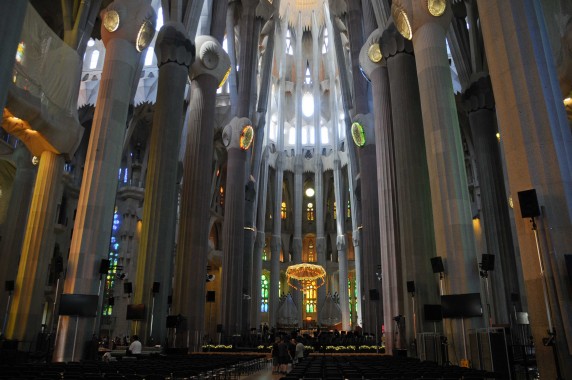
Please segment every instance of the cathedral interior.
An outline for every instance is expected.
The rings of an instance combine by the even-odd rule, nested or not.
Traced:
[[[199,351],[207,342],[244,344],[244,337],[266,331],[350,331],[373,337],[389,354],[404,351],[414,357],[426,355],[434,339],[446,338],[448,359],[455,364],[477,354],[480,340],[502,337],[505,352],[515,345],[533,347],[542,379],[572,373],[572,3],[563,0],[73,0],[0,2],[0,104],[4,110],[0,135],[0,280],[6,287],[0,294],[1,339],[17,343],[20,350],[35,351],[39,336],[50,336],[54,361],[73,361],[93,334],[110,338],[139,335],[146,345],[163,344]]]

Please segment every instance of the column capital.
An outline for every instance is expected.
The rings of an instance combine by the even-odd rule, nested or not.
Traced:
[[[446,32],[452,17],[452,8],[449,0],[427,0],[423,1],[415,0],[396,0],[392,2],[391,9],[392,17],[395,23],[397,30],[406,38],[410,40],[419,28],[427,24],[435,24],[441,26]]]
[[[134,45],[138,52],[141,52],[147,48],[151,42],[155,34],[155,29],[157,16],[154,10],[151,6],[148,1],[130,0],[116,0],[103,9],[100,14],[102,20],[101,31],[101,35],[103,43],[107,47],[108,43],[115,39],[122,39],[128,41]]]
[[[228,55],[217,40],[213,36],[202,35],[195,38],[196,58],[191,66],[189,75],[191,80],[193,80],[201,75],[210,75],[216,79],[220,86],[224,83],[230,72],[230,59]]]
[[[380,43],[381,49],[383,56],[387,59],[396,55],[400,53],[406,53],[413,54],[413,45],[412,41],[407,39],[400,34],[393,22],[391,22],[383,33],[380,39]]]
[[[172,62],[189,68],[195,59],[195,47],[188,37],[182,24],[178,22],[166,22],[158,34],[155,46],[155,54],[156,54],[159,67],[167,63]]]
[[[468,89],[462,94],[462,99],[463,105],[467,112],[470,113],[482,109],[494,109],[495,103],[493,91],[490,76],[486,75],[481,77],[472,83]]]
[[[385,64],[380,48],[379,41],[382,35],[382,30],[378,28],[379,29],[374,30],[366,40],[360,51],[359,58],[360,67],[368,79],[369,80],[373,71]]]
[[[222,135],[222,140],[227,150],[236,149],[248,150],[249,149],[254,138],[254,131],[250,119],[246,118],[240,118],[234,117],[228,125],[224,129]]]

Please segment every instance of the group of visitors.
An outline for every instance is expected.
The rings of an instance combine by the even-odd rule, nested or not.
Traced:
[[[289,364],[294,366],[302,361],[304,357],[304,344],[295,338],[288,339],[288,336],[284,335],[275,338],[275,342],[272,346],[272,359],[273,373],[287,374]]]

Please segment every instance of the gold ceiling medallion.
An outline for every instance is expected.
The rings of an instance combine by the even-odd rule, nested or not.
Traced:
[[[369,47],[368,52],[368,56],[371,61],[375,63],[379,63],[383,57],[380,48],[379,43],[374,43]]]
[[[103,20],[103,24],[105,28],[108,32],[113,32],[117,30],[119,26],[120,22],[120,17],[118,12],[114,10],[110,10],[105,13]]]
[[[155,31],[155,27],[153,23],[149,20],[145,20],[141,26],[137,36],[136,45],[137,52],[141,52],[147,48],[151,42],[154,36]]]
[[[412,31],[410,23],[407,15],[404,9],[394,4],[392,6],[392,14],[396,27],[401,35],[408,40],[412,40]]]
[[[431,15],[436,17],[440,16],[445,12],[447,4],[447,0],[426,0],[427,8],[429,12]]]

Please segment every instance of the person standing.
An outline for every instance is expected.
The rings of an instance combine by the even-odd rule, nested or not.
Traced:
[[[275,374],[279,373],[279,349],[278,347],[280,342],[280,338],[276,337],[274,343],[273,343],[271,352],[272,358],[272,370],[273,374]]]
[[[295,345],[296,343],[295,350],[295,354],[294,359],[295,363],[301,363],[304,357],[304,344],[301,342],[300,341],[296,342],[295,338],[294,340]]]
[[[290,362],[291,358],[288,349],[287,338],[282,338],[279,343],[278,346],[278,354],[279,368],[279,372],[283,374],[287,374],[288,364]]]

